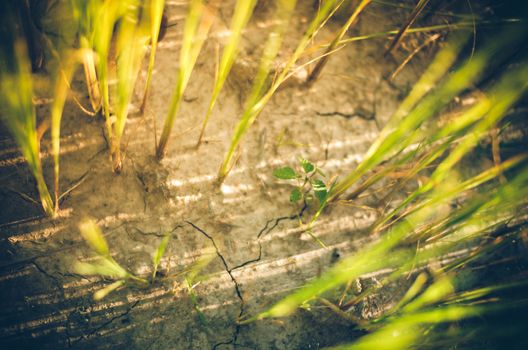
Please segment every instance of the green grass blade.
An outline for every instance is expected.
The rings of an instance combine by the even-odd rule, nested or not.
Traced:
[[[99,276],[122,279],[130,277],[129,276],[128,272],[118,264],[111,258],[98,257],[93,263],[80,262],[76,262],[74,266],[74,271],[77,273],[82,275],[95,276],[99,275]]]
[[[250,18],[256,3],[256,0],[238,0],[236,4],[230,28],[230,33],[228,41],[224,48],[218,69],[218,73],[214,85],[212,94],[204,120],[197,144],[200,145],[208,122],[219,94],[235,61],[240,43],[242,32]]]
[[[453,305],[435,309],[427,310],[406,315],[390,323],[374,332],[363,337],[357,342],[353,344],[332,348],[333,349],[348,349],[352,350],[367,349],[405,349],[414,348],[421,338],[430,331],[430,326],[450,322],[455,322],[477,316],[483,313],[484,306],[463,306]]]
[[[369,149],[363,161],[348,175],[336,185],[330,196],[333,200],[351,187],[360,177],[387,158],[411,144],[415,139],[416,131],[423,122],[431,118],[444,107],[446,102],[450,100],[479,78],[486,68],[486,64],[493,57],[504,50],[510,49],[513,42],[520,37],[519,33],[509,31],[500,36],[504,40],[498,40],[488,45],[447,78],[445,82],[440,87],[417,104],[432,87],[432,83],[440,79],[454,61],[462,46],[458,40],[453,45],[446,48],[439,53],[429,68],[410,93],[409,97],[404,100],[378,138]],[[438,58],[445,56],[449,59],[445,61]]]
[[[77,26],[77,30],[79,38],[79,45],[82,51],[82,60],[87,87],[91,106],[94,115],[99,112],[102,106],[102,99],[100,87],[97,75],[97,68],[95,54],[93,51],[93,45],[94,25],[97,19],[98,13],[102,5],[102,0],[92,0],[88,1],[82,0],[70,0],[72,12],[72,16]]]
[[[129,106],[132,99],[135,85],[141,67],[141,63],[146,51],[146,46],[149,39],[148,16],[142,14],[140,1],[131,1],[122,15],[119,25],[116,41],[117,69],[117,77],[116,90],[117,96],[115,106],[115,121],[113,124],[113,140],[114,170],[117,174],[122,167],[121,152],[120,146],[126,122],[128,116]]]
[[[113,33],[113,29],[118,17],[119,3],[112,1],[103,2],[99,7],[94,8],[93,19],[93,30],[91,42],[94,50],[97,56],[97,64],[96,68],[99,81],[102,103],[102,109],[105,119],[106,130],[109,143],[110,152],[113,157],[116,148],[110,112],[109,71],[108,62],[109,57],[110,45]]]
[[[334,52],[343,38],[350,28],[357,20],[361,12],[370,4],[372,0],[362,0],[357,6],[355,10],[344,25],[342,27],[326,50],[321,59],[319,60],[307,79],[307,84],[312,84],[318,77],[326,64],[327,63],[331,53]]]
[[[145,87],[143,98],[140,109],[141,113],[143,113],[145,109],[150,87],[155,60],[158,43],[160,28],[162,22],[165,0],[148,0],[147,3],[146,10],[150,16],[150,27],[151,49],[149,57]]]
[[[330,194],[331,199],[335,199],[354,184],[369,170],[374,166],[382,161],[387,151],[397,142],[395,137],[389,142],[389,136],[395,135],[397,131],[404,132],[409,132],[409,130],[404,130],[400,122],[404,116],[408,115],[416,104],[429,92],[436,82],[440,80],[454,63],[458,55],[462,48],[465,38],[457,37],[439,52],[429,67],[419,80],[413,87],[411,91],[392,116],[387,125],[382,131],[377,139],[369,149],[363,161],[358,165],[356,169],[349,174],[343,179],[339,181]],[[380,150],[383,144],[385,149]],[[430,101],[435,102],[435,98]]]
[[[463,130],[465,126],[471,122],[480,121],[473,129],[469,130],[462,140],[438,166],[428,181],[410,195],[400,204],[387,215],[385,219],[378,223],[379,227],[399,212],[408,204],[419,196],[433,189],[435,185],[439,183],[448,177],[452,168],[470,151],[476,146],[478,142],[500,119],[504,117],[507,111],[521,98],[528,88],[528,83],[524,77],[528,76],[528,66],[523,66],[505,74],[501,79],[478,104],[465,113],[453,123],[447,125],[438,132],[439,136],[445,136]],[[505,166],[504,162],[501,166]]]
[[[1,33],[3,38],[11,38],[2,43],[0,50],[0,82],[0,100],[3,111],[3,120],[19,146],[32,174],[35,179],[42,207],[47,216],[54,216],[54,205],[43,175],[40,154],[40,142],[37,135],[36,114],[32,100],[33,92],[32,75],[26,47],[22,39],[13,37],[11,33]],[[6,23],[0,30],[8,30],[15,27],[8,25],[11,23]]]
[[[153,270],[152,279],[154,279],[156,275],[158,267],[165,252],[167,246],[170,239],[170,235],[166,234],[163,238],[160,243],[153,257]]]
[[[278,0],[276,13],[279,20],[269,37],[265,46],[259,67],[253,85],[252,89],[246,102],[244,112],[236,126],[233,134],[231,143],[219,171],[219,178],[222,179],[228,174],[233,165],[232,163],[235,151],[242,137],[258,115],[261,104],[257,107],[259,101],[262,97],[262,92],[264,88],[274,61],[281,47],[283,36],[296,5],[296,1],[292,0]],[[324,15],[319,17],[311,24],[310,28],[312,32],[316,29],[315,25],[324,19]],[[293,56],[285,69],[284,76],[286,75],[286,70],[289,70],[293,63]],[[308,33],[302,38],[312,37]],[[297,49],[298,53],[299,56],[302,50]],[[268,99],[271,98],[272,91]],[[328,7],[327,11],[331,11]],[[300,44],[304,45],[304,41]]]
[[[173,94],[160,139],[157,148],[156,155],[160,161],[165,155],[170,135],[174,124],[181,100],[191,74],[201,49],[207,37],[208,33],[213,21],[213,14],[203,5],[201,0],[191,0],[190,5],[189,12],[186,18],[185,23],[181,49],[180,52],[180,65],[178,69],[176,84]]]
[[[86,219],[79,224],[79,229],[81,234],[88,244],[94,251],[97,255],[94,262],[82,262],[78,261],[74,266],[74,271],[83,275],[97,275],[109,277],[126,280],[132,280],[142,284],[148,284],[148,281],[142,278],[136,276],[130,273],[115,261],[110,254],[109,248],[105,238],[100,229],[92,220]]]
[[[423,307],[431,305],[440,301],[445,298],[454,294],[455,290],[453,285],[450,279],[446,276],[442,276],[439,280],[436,281],[430,286],[420,295],[410,302],[403,308],[402,312],[412,312],[417,311]]]
[[[99,290],[93,294],[93,299],[96,301],[102,300],[105,297],[110,293],[122,286],[126,283],[125,280],[121,280],[113,283]]]
[[[68,52],[63,55],[66,56],[64,63],[58,62],[59,67],[55,73],[54,99],[51,108],[51,129],[52,151],[52,155],[54,163],[54,193],[55,197],[54,204],[54,210],[56,214],[59,209],[59,199],[60,189],[59,185],[60,151],[60,130],[61,122],[64,106],[69,90],[70,83],[78,61],[77,53]]]
[[[110,257],[110,254],[107,242],[98,226],[97,226],[93,220],[84,220],[79,224],[79,228],[80,232],[83,237],[95,252],[104,257]]]

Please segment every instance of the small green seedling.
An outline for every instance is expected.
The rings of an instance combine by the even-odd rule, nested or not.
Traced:
[[[315,236],[311,231],[313,225],[319,215],[323,210],[328,202],[329,196],[335,185],[336,181],[332,179],[326,181],[326,175],[316,165],[303,158],[298,159],[300,163],[299,172],[290,167],[284,167],[275,169],[273,175],[275,178],[283,180],[292,180],[296,181],[295,186],[290,193],[290,202],[294,203],[301,202],[306,206],[313,204],[315,199],[317,202],[317,214],[311,219],[305,232],[311,236],[317,243],[326,248],[325,243]],[[301,215],[298,215],[300,225],[303,226]],[[319,174],[319,178],[315,177]]]
[[[324,206],[326,202],[329,190],[327,184],[323,179],[327,177],[318,167],[304,158],[299,159],[300,164],[299,171],[297,171],[291,167],[284,167],[275,169],[273,175],[275,178],[283,180],[293,180],[296,182],[295,186],[290,193],[290,202],[294,203],[301,202],[309,204],[316,198],[320,207]],[[316,174],[320,176],[320,178],[316,178]]]
[[[155,279],[158,268],[159,265],[164,254],[170,238],[170,235],[166,234],[163,238],[154,255],[153,256],[153,266],[152,281]]]
[[[134,283],[143,286],[149,285],[149,280],[136,276],[125,269],[111,256],[108,245],[99,227],[91,220],[85,220],[79,225],[80,233],[95,253],[95,255],[90,262],[85,262],[77,261],[74,266],[74,270],[77,274],[92,276],[98,275],[102,277],[116,280],[115,282],[95,292],[93,298],[97,301],[102,299],[110,293],[128,283]],[[153,270],[152,281],[153,281],[162,257],[166,249],[170,236],[166,235],[159,245],[153,258]]]
[[[197,313],[200,323],[205,326],[208,326],[208,322],[205,315],[202,310],[199,303],[199,298],[195,288],[208,277],[200,274],[206,266],[207,267],[216,255],[216,254],[211,251],[208,251],[203,254],[189,269],[184,276],[184,284],[186,287],[190,297],[192,303],[194,308]]]

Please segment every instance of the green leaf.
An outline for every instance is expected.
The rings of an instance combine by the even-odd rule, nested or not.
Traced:
[[[119,280],[99,290],[93,294],[93,298],[96,302],[102,299],[106,296],[111,292],[115,290],[125,284],[125,280]]]
[[[91,247],[94,250],[101,256],[109,257],[110,255],[108,246],[106,241],[101,231],[97,225],[91,220],[85,220],[80,223],[79,228],[81,234]]]
[[[306,174],[311,173],[313,170],[314,172],[315,167],[313,164],[305,159],[301,159],[301,165]]]
[[[282,43],[283,35],[289,27],[289,20],[293,13],[297,0],[289,0],[285,1],[281,0],[276,2],[276,8],[274,18],[276,23],[271,31],[263,48],[259,66],[256,74],[253,79],[253,85],[249,94],[245,102],[246,107],[235,129],[231,139],[231,143],[226,154],[218,175],[220,179],[225,178],[228,174],[234,165],[233,159],[237,148],[249,128],[255,121],[266,104],[291,70],[290,69],[295,63],[300,53],[294,55],[281,71],[280,76],[276,79],[272,79],[275,60],[280,50]],[[274,82],[271,86],[267,85],[270,80]],[[307,44],[311,42],[307,39]]]
[[[290,200],[291,202],[295,202],[299,201],[302,197],[302,194],[299,188],[294,188],[296,189],[293,189],[290,195]]]
[[[126,270],[114,261],[106,258],[99,258],[98,260],[89,263],[83,262],[78,261],[74,266],[74,271],[79,274],[84,275],[97,275],[116,278],[126,279],[129,275]]]
[[[158,143],[156,152],[158,159],[162,159],[166,153],[169,137],[172,131],[181,102],[186,88],[200,52],[206,40],[215,16],[208,6],[204,5],[202,0],[191,0],[189,3],[189,9],[183,27],[183,36],[181,40],[179,66],[176,84],[169,106],[163,129]]]
[[[328,192],[325,183],[321,180],[313,180],[312,185],[314,192],[315,197],[319,200],[320,203],[324,203],[326,199]]]
[[[213,92],[202,127],[199,139],[201,141],[207,124],[213,110],[216,101],[234,63],[239,50],[243,31],[252,14],[254,8],[257,2],[256,0],[238,0],[236,4],[231,23],[229,38],[227,43],[224,48],[215,77]]]
[[[299,176],[295,171],[295,170],[290,167],[285,167],[281,168],[274,169],[273,176],[279,179],[288,180],[295,179]]]
[[[167,246],[170,238],[170,235],[166,234],[163,238],[159,245],[155,255],[154,254],[153,260],[153,264],[154,268],[153,269],[153,273],[152,277],[154,278],[156,274],[157,270]]]
[[[0,118],[13,135],[21,150],[35,179],[42,206],[47,215],[54,216],[54,205],[43,175],[41,160],[39,153],[39,143],[37,131],[35,107],[32,102],[33,94],[33,79],[31,73],[31,65],[28,59],[27,51],[24,44],[15,39],[15,35],[2,36],[2,43],[0,47],[0,73],[1,77],[0,90],[0,103],[2,111]],[[11,22],[8,14],[3,18],[7,22],[2,24],[2,31],[4,25],[9,29]]]

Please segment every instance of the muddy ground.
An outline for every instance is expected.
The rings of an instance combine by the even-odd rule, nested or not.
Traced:
[[[331,177],[353,169],[396,106],[429,62],[435,47],[424,50],[389,84],[387,77],[423,37],[414,36],[393,56],[383,57],[388,39],[361,41],[348,45],[333,55],[319,81],[308,89],[300,84],[307,71],[303,69],[276,94],[244,139],[237,166],[221,186],[216,185],[216,175],[243,104],[270,21],[266,6],[261,6],[249,25],[239,57],[218,102],[206,132],[205,143],[198,149],[194,148],[212,88],[215,50],[229,21],[232,3],[225,4],[191,78],[171,139],[167,158],[160,163],[154,160],[154,119],[159,130],[164,120],[175,79],[184,5],[169,1],[168,9],[170,26],[166,37],[160,44],[147,112],[142,117],[137,111],[137,98],[128,121],[124,139],[125,157],[123,174],[112,174],[102,120],[84,114],[72,99],[68,100],[62,124],[61,190],[70,192],[64,197],[59,218],[52,220],[42,217],[38,206],[23,198],[22,194],[36,198],[33,180],[6,129],[1,129],[0,152],[0,348],[67,348],[196,349],[219,348],[277,349],[315,349],[347,342],[362,334],[354,325],[320,306],[285,319],[260,321],[237,327],[236,320],[262,311],[291,291],[318,276],[339,256],[358,250],[376,237],[367,236],[366,229],[387,203],[380,203],[374,195],[362,199],[357,207],[331,207],[316,224],[312,233],[327,244],[324,249],[299,227],[297,216],[301,209],[288,202],[290,186],[270,176],[277,166],[296,164],[300,155],[314,162]],[[77,224],[84,217],[94,218],[105,234],[115,260],[139,276],[150,276],[152,255],[165,232],[172,236],[155,282],[146,288],[127,286],[97,303],[91,298],[94,291],[110,283],[104,279],[79,276],[72,271],[73,262],[93,255],[78,233]],[[393,30],[402,23],[408,10],[372,4],[359,20],[351,35]],[[392,304],[407,286],[397,285],[384,290],[355,307],[354,312],[363,318],[373,317]],[[205,316],[202,320],[183,281],[186,269],[203,256],[213,254],[211,262],[202,272],[203,280],[194,288],[198,306]],[[285,59],[299,38],[313,9],[311,2],[301,2],[280,58]],[[83,76],[79,71],[72,85],[72,94],[88,106]],[[50,96],[41,88],[37,109],[40,120],[46,116]],[[42,150],[47,178],[51,179],[49,135],[45,136]],[[317,41],[329,40],[342,22],[334,20],[319,34]],[[377,282],[374,274],[358,281],[359,288]],[[45,80],[45,74],[39,74],[34,81]],[[306,217],[314,210],[310,207],[302,213]]]

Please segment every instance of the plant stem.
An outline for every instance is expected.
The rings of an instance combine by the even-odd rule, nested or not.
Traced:
[[[48,216],[53,217],[55,213],[53,202],[42,174],[42,168],[40,162],[40,158],[37,167],[38,171],[34,172],[35,179],[37,183],[37,187],[39,195],[42,205],[44,211]]]
[[[156,151],[156,156],[158,160],[163,159],[165,155],[170,134],[173,127],[176,116],[181,100],[181,96],[180,89],[177,87],[175,90],[171,99],[171,102],[160,138]]]
[[[197,143],[197,147],[200,145],[208,122],[218,97],[233,65],[237,55],[240,44],[240,40],[242,36],[242,32],[250,18],[257,1],[255,0],[238,0],[236,4],[230,27],[230,34],[229,39],[223,50],[222,57],[216,73],[212,96],[209,103],[206,115],[203,122],[199,138]]]
[[[162,133],[156,151],[156,156],[159,161],[165,156],[170,134],[174,124],[180,103],[197,59],[203,45],[207,37],[213,22],[214,14],[207,8],[203,4],[201,0],[191,0],[190,5],[189,12],[186,19],[185,24],[181,50],[180,51],[180,66],[177,72],[176,86],[172,96],[170,108],[166,117]]]
[[[88,90],[89,97],[93,112],[96,113],[100,111],[101,107],[101,93],[97,76],[95,65],[93,52],[90,48],[87,37],[81,36],[79,40],[80,40],[80,46],[83,50],[82,60],[83,62],[84,73]]]
[[[146,107],[152,76],[153,68],[154,66],[161,25],[163,16],[165,0],[150,0],[149,6],[150,14],[151,47],[151,51],[150,51],[146,82],[144,94],[140,108],[140,112],[143,114]]]
[[[330,55],[329,53],[333,52],[337,47],[344,36],[350,28],[356,21],[359,15],[363,10],[372,0],[362,0],[356,9],[345,24],[338,33],[334,39],[328,47],[322,57],[318,62],[307,79],[306,84],[309,86],[315,82],[329,59]]]
[[[422,11],[428,4],[429,0],[420,0],[415,7],[404,25],[399,31],[393,40],[391,44],[385,53],[385,56],[389,54],[393,50],[396,48],[409,28],[416,20],[419,15]]]

